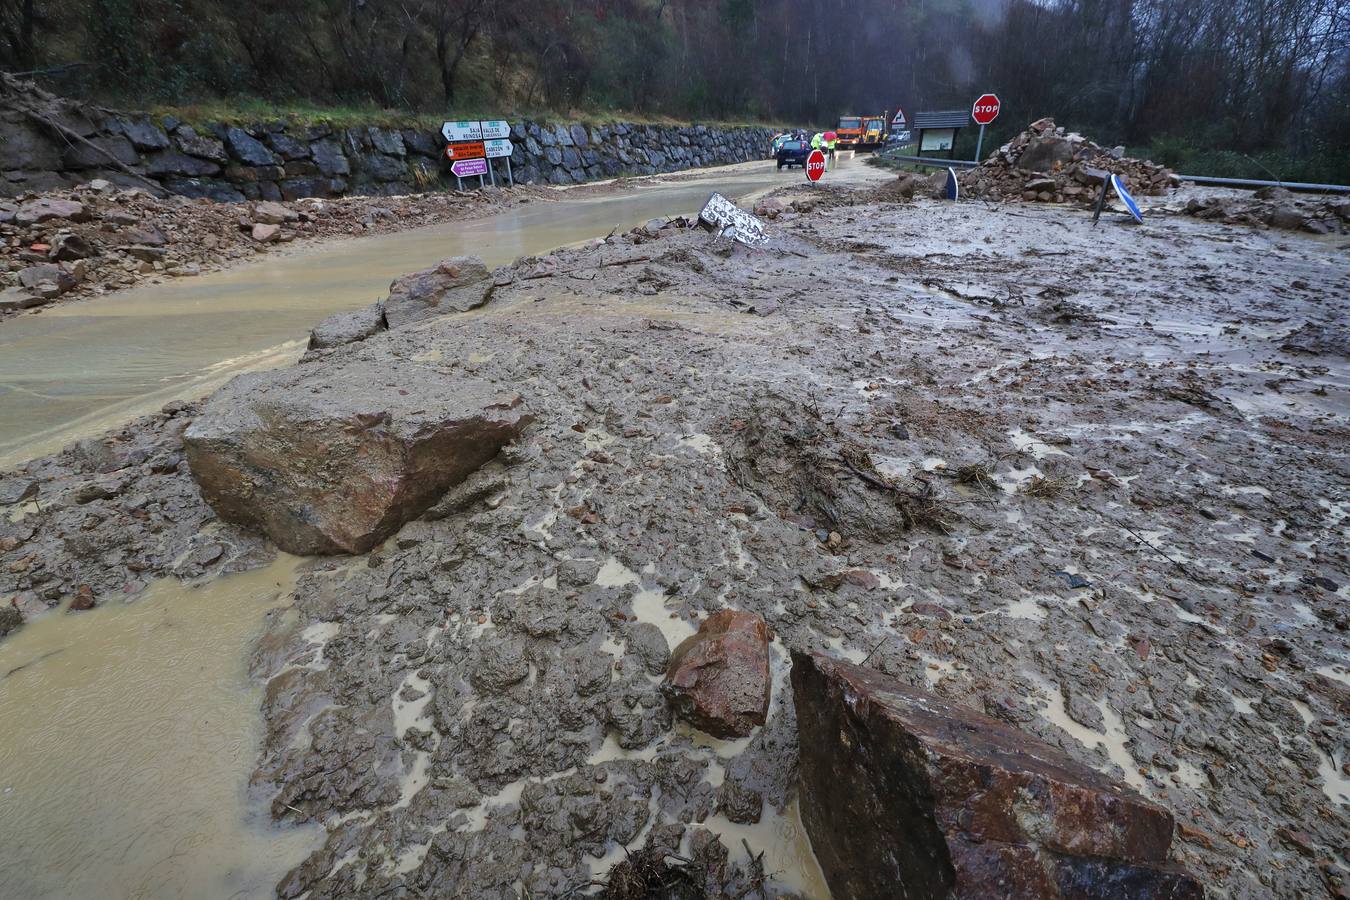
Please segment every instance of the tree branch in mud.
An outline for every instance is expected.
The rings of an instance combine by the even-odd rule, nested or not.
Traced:
[[[927,482],[919,480],[923,487],[919,490],[907,490],[876,473],[864,451],[860,451],[867,464],[866,470],[841,452],[838,457],[847,469],[867,484],[891,494],[907,528],[928,527],[949,535],[959,517],[938,497]]]
[[[157,197],[166,197],[166,191],[161,185],[137,173],[128,166],[115,158],[110,152],[30,106],[18,104],[19,111],[33,120],[55,132],[68,142],[79,143],[91,149],[106,159],[111,165],[131,178],[143,184]]]

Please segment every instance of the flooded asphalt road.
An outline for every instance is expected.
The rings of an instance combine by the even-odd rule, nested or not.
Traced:
[[[520,206],[490,217],[307,248],[226,271],[139,288],[58,307],[0,325],[0,470],[56,449],[76,439],[100,433],[173,400],[203,396],[241,372],[287,364],[299,357],[311,326],[325,315],[362,306],[382,297],[395,277],[426,267],[447,256],[474,254],[493,266],[630,227],[657,216],[696,213],[712,190],[739,199],[802,179],[800,171],[777,172],[772,162],[762,161],[662,178],[594,196],[594,185],[559,201]],[[833,180],[886,177],[858,160],[843,160]]]

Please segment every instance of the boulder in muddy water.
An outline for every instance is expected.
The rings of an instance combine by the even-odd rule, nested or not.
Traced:
[[[794,652],[791,678],[799,733],[801,813],[819,862],[834,895],[858,898],[921,898],[974,897],[1041,898],[1088,897],[1116,900],[1204,898],[1203,887],[1184,870],[1166,864],[1175,824],[1170,813],[1122,785],[1019,730],[870,669],[818,655]]]
[[[493,289],[493,281],[483,261],[475,256],[462,256],[444,259],[435,267],[402,277],[392,283],[389,296],[384,305],[386,322],[390,328],[397,328],[448,313],[469,311],[486,303]]]
[[[452,377],[434,369],[399,360],[378,364],[350,361],[239,376],[216,393],[184,434],[186,457],[203,496],[222,519],[265,532],[281,549],[298,554],[365,552],[429,507],[445,492],[493,457],[530,422],[518,395],[484,382]]]
[[[676,714],[695,727],[719,738],[747,737],[757,725],[764,725],[770,700],[769,633],[764,619],[752,613],[723,609],[704,620],[696,634],[684,640],[671,655],[662,689],[671,702]]]

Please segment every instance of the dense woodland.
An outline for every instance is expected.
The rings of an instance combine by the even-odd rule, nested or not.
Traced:
[[[252,98],[284,105],[364,105],[433,112],[590,114],[612,112],[642,116],[825,124],[842,114],[961,107],[987,89],[999,93],[1005,109],[992,137],[1002,139],[1035,118],[1048,114],[1106,143],[1123,142],[1188,168],[1350,180],[1350,4],[1343,0],[466,0],[0,0],[0,69],[33,71],[54,90],[127,105],[174,104]]]

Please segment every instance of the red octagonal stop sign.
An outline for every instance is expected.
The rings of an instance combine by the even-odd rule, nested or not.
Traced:
[[[826,158],[824,154],[821,150],[815,149],[808,155],[805,166],[805,171],[807,178],[811,181],[818,181],[824,175],[826,168]]]
[[[977,124],[987,125],[993,122],[998,116],[1000,109],[1000,100],[995,94],[987,93],[976,100],[972,109],[972,117]]]

